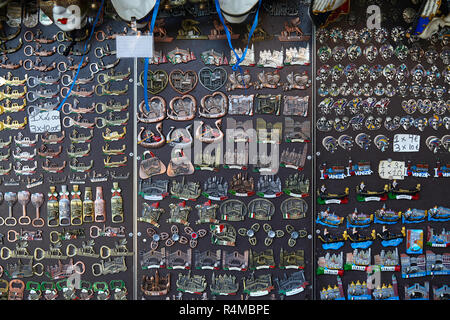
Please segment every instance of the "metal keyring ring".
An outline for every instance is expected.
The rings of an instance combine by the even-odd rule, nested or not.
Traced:
[[[85,264],[81,261],[79,261],[74,264],[73,265],[73,266],[78,267],[78,265],[81,265],[82,266],[81,270],[83,271],[80,272],[79,273],[75,267],[75,273],[81,275],[85,273],[86,267],[85,269]]]
[[[16,231],[11,229],[12,230],[9,230],[7,234],[7,238],[9,242],[14,242],[18,240],[18,235],[19,237],[20,233]],[[13,240],[10,236],[10,234],[13,234],[14,235],[14,239]]]
[[[72,106],[70,103],[67,102],[63,104],[61,108],[62,113],[66,115],[68,115],[72,113],[73,112],[68,111],[70,112],[65,112],[65,109],[66,107],[70,109]]]
[[[66,255],[69,257],[73,257],[77,255],[77,250],[78,250],[77,248],[74,244],[70,243],[69,243],[66,248]],[[73,247],[73,254],[70,253],[70,252]]]
[[[59,232],[57,231],[51,231],[49,235],[50,242],[54,244],[59,242],[60,241],[59,236]],[[53,235],[56,235],[56,241],[55,239],[54,241],[55,237]]]
[[[100,70],[100,69],[97,63],[91,63],[89,67],[90,70],[92,74],[97,74]],[[94,66],[95,66],[96,71],[93,70]]]
[[[32,31],[30,30],[26,31],[23,35],[23,37],[24,41],[28,42],[32,42],[34,39],[34,35]],[[31,39],[26,37],[28,36],[26,35],[28,35],[31,34]]]
[[[59,44],[57,48],[57,52],[61,55],[63,55],[67,47],[63,44]],[[62,48],[64,49],[61,49]]]
[[[102,42],[106,39],[106,34],[103,30],[99,30],[101,31],[97,31],[95,34],[95,37],[97,41]],[[102,37],[100,39],[99,36],[101,33]]]
[[[35,248],[33,256],[36,261],[40,261],[44,259],[45,257],[45,253],[46,251],[41,248],[37,247],[38,248]],[[41,257],[38,257],[38,253],[41,253]]]
[[[13,226],[17,225],[17,221],[15,217],[6,217],[8,218],[4,219],[4,224],[7,226]],[[9,221],[14,221],[11,223],[7,222]]]
[[[28,216],[20,216],[18,220],[18,223],[21,225],[29,225],[31,222],[31,218]]]
[[[95,86],[95,93],[97,96],[101,96],[105,95],[104,92],[104,86],[100,84],[99,84]],[[99,88],[101,88],[101,92],[99,92]]]
[[[0,250],[0,255],[1,259],[6,260],[10,258],[11,257],[11,253],[12,251],[7,247],[2,247]],[[7,255],[4,255],[4,252],[7,252]]]
[[[28,91],[30,92],[27,92],[26,97],[28,102],[33,102],[37,100],[40,97],[36,96],[35,92],[31,91]],[[32,99],[30,95],[30,93],[33,97]]]
[[[102,114],[107,111],[107,108],[105,104],[103,103],[97,103],[95,106],[95,110],[97,114]],[[98,107],[101,106],[101,109]]]
[[[111,255],[111,249],[108,247],[103,245],[103,246],[100,247],[100,256],[102,259],[106,259],[110,257]],[[103,251],[107,251],[105,253],[107,254],[103,255]]]
[[[60,93],[62,98],[66,98],[66,94],[64,94],[65,91],[68,95],[69,94],[69,90],[71,90],[67,87],[63,87],[60,89]],[[70,94],[69,97],[71,94],[70,92]]]
[[[56,33],[56,40],[59,42],[69,41],[68,40],[66,36],[65,33],[66,32],[60,31]],[[62,34],[62,39],[61,37]]]
[[[44,267],[42,263],[37,263],[32,266],[33,267],[33,271],[34,275],[38,276],[42,276],[44,273]],[[34,271],[37,267],[41,267],[41,271],[40,273],[35,271]]]
[[[67,71],[67,64],[63,61],[62,61],[58,63],[57,68],[59,72],[63,73]],[[61,69],[60,66],[63,66],[64,68],[65,69]]]
[[[71,75],[65,74],[63,76],[62,74],[61,80],[61,84],[65,87],[67,87],[71,85],[73,81],[73,79],[69,76]],[[67,82],[65,82],[64,79],[67,78],[70,80]]]
[[[29,88],[33,88],[39,85],[41,83],[36,80],[41,80],[38,77],[30,76],[27,79],[27,85]],[[37,81],[33,83],[29,80],[33,79],[33,81]]]
[[[0,226],[3,226],[5,222],[3,217],[0,217]]]
[[[92,271],[92,275],[95,276],[101,276],[102,274],[101,270],[102,268],[101,264],[97,263],[93,263],[91,267]],[[97,273],[95,271],[96,267],[98,267],[100,271],[101,272]]]
[[[73,126],[74,126],[75,120],[70,117],[67,116],[63,118],[63,125],[65,128],[69,128]],[[70,121],[69,122],[68,126],[67,124],[66,126],[66,120]]]
[[[24,50],[24,55],[28,57],[32,56],[34,54],[35,50],[31,45],[27,45],[26,47],[25,45],[23,52]]]
[[[97,80],[99,83],[99,84],[103,85],[107,83],[108,81],[106,79],[107,75],[105,73],[101,73],[97,75]],[[103,80],[103,81],[101,80],[102,78]]]
[[[100,59],[101,58],[105,56],[103,48],[99,47],[96,47],[94,51],[94,55],[98,58]],[[99,56],[98,54],[97,56],[97,52],[100,52]]]
[[[24,60],[22,65],[25,70],[30,71],[33,67],[34,64],[33,63],[31,59],[27,59],[25,60]],[[28,69],[27,66],[28,62],[30,65],[30,66]]]
[[[98,228],[100,227],[93,225],[95,226],[91,226],[90,229],[90,237],[93,238],[98,238],[99,236],[99,234],[101,230],[101,228]],[[96,232],[98,233],[94,234],[93,231],[93,230],[97,230]]]
[[[95,120],[95,126],[100,129],[105,127],[106,126],[106,122],[105,118],[100,117],[96,117]],[[98,121],[102,122],[101,123],[99,126]]]

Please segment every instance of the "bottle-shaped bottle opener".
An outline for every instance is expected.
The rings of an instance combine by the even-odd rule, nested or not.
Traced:
[[[69,192],[66,185],[62,185],[61,188],[61,192],[59,193],[60,197],[59,202],[59,222],[60,226],[69,226],[70,224],[70,209]]]
[[[97,186],[96,189],[96,199],[94,203],[94,208],[95,212],[94,221],[97,222],[106,222],[106,209],[105,202],[103,198],[103,191],[101,186]]]
[[[56,187],[54,186],[50,186],[50,192],[48,193],[47,210],[47,225],[50,227],[54,227],[59,226],[59,211],[58,198],[58,194],[56,191]]]
[[[83,204],[83,222],[93,222],[94,220],[94,204],[93,199],[92,188],[90,187],[85,187],[85,190]]]
[[[83,221],[82,219],[82,215],[83,209],[82,210],[81,192],[78,185],[74,185],[71,194],[70,208],[71,216],[71,224],[74,225],[81,225]]]
[[[123,210],[123,200],[119,186],[118,182],[113,182],[113,187],[111,190],[112,194],[111,201],[111,208],[112,222],[115,223],[122,223],[124,219]]]
[[[32,220],[31,224],[32,222],[33,227],[42,227],[46,224],[45,223],[44,219],[40,217],[40,208],[42,205],[44,201],[44,194],[40,193],[33,193],[31,196],[31,202],[34,207],[35,207],[36,213],[36,217]]]
[[[23,216],[19,217],[18,221],[20,225],[28,225],[32,222],[31,221],[30,217],[27,216],[26,207],[30,200],[30,192],[28,191],[20,191],[18,194],[18,201],[22,206],[22,215]]]
[[[9,212],[8,217],[4,220],[4,224],[8,226],[14,226],[18,223],[17,222],[16,218],[14,218],[13,213],[13,207],[16,202],[17,202],[17,193],[13,192],[6,192],[4,198],[9,207]]]

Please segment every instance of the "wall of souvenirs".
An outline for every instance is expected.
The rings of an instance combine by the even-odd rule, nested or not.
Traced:
[[[213,2],[160,9],[153,29],[155,50],[150,60],[117,57],[116,36],[133,33],[131,26],[119,18],[108,0],[95,28],[71,33],[62,31],[31,1],[28,9],[10,5],[3,9],[8,17],[0,29],[0,208],[0,299],[58,300],[257,299],[291,300],[378,299],[439,299],[448,296],[448,233],[446,226],[450,213],[445,183],[449,175],[449,35],[425,40],[406,37],[407,26],[384,21],[382,29],[368,30],[364,20],[342,18],[337,23],[317,30],[308,17],[308,1],[262,1],[257,27],[248,40],[257,6],[243,24],[227,24],[237,54],[247,53],[238,66]],[[363,10],[370,1],[358,1],[355,10]]]

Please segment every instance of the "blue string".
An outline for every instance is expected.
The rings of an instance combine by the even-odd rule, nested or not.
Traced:
[[[87,46],[91,39],[94,33],[95,27],[97,23],[102,9],[104,4],[104,0],[102,0],[100,7],[98,11],[92,27],[90,35],[87,41],[85,42],[84,51],[75,76],[73,80],[72,84],[67,94],[64,98],[60,104],[57,109],[59,111],[62,107],[70,95],[75,84],[77,78],[79,74],[87,50]]]
[[[242,68],[240,67],[240,63],[245,59],[247,52],[249,44],[250,44],[251,38],[256,28],[258,23],[258,19],[259,11],[261,6],[262,0],[259,0],[258,8],[256,12],[253,24],[248,36],[248,42],[246,47],[241,57],[239,57],[239,56],[235,50],[231,42],[231,35],[227,27],[221,12],[220,5],[218,0],[215,0],[215,2],[216,10],[221,21],[224,27],[224,30],[226,34],[229,46],[232,50],[234,53],[236,57],[236,63],[235,63],[232,68],[235,72],[238,68],[242,75]]]
[[[151,111],[148,103],[148,90],[147,92],[148,85],[147,81],[148,81],[149,58],[145,58],[144,75],[144,80],[143,78],[144,86],[144,96],[145,106],[147,111]],[[149,33],[153,35],[153,31],[155,24],[157,15],[159,8],[160,0],[157,0],[154,7],[152,17]]]

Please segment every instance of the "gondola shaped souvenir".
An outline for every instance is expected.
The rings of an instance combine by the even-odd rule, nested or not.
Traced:
[[[421,185],[417,183],[416,187],[409,189],[403,189],[399,187],[397,181],[393,180],[394,181],[390,184],[389,189],[388,195],[389,199],[395,199],[418,200],[420,195]]]
[[[420,223],[426,221],[428,214],[427,210],[418,209],[414,208],[414,209],[409,208],[404,212],[402,212],[402,223],[409,223],[407,224],[414,223]]]
[[[449,221],[450,219],[450,209],[445,207],[439,206],[440,207],[435,206],[434,207],[428,210],[428,221],[437,221],[442,222]]]
[[[383,207],[375,211],[375,216],[374,221],[375,223],[384,224],[393,224],[397,223],[400,219],[402,215],[401,216],[401,212],[397,212],[391,209],[386,209],[386,205],[384,203]]]
[[[378,238],[382,239],[381,240],[382,247],[397,246],[402,242],[403,242],[403,239],[406,235],[406,231],[405,227],[402,227],[401,231],[398,233],[396,233],[389,231],[389,229],[384,226],[383,225],[382,231],[381,233],[377,233]]]
[[[357,187],[356,185],[356,191],[357,199],[359,202],[378,201],[386,201],[387,199],[388,185],[385,185],[383,189],[379,191],[373,191],[367,190],[365,185],[362,181]]]
[[[369,227],[370,225],[373,221],[373,214],[369,215],[362,213],[358,213],[358,211],[356,207],[353,213],[348,214],[346,218],[347,222],[347,228],[362,228]]]
[[[322,248],[325,250],[333,249],[336,250],[340,248],[344,245],[345,240],[344,236],[338,233],[334,234],[332,234],[325,228],[323,231],[323,237],[320,233],[317,237],[321,240],[322,244]]]
[[[335,213],[331,213],[329,208],[328,207],[325,211],[321,211],[317,213],[316,223],[326,226],[331,227],[337,227],[343,223],[344,219],[343,217],[338,217]]]
[[[367,232],[362,233],[359,229],[355,228],[352,228],[354,229],[344,231],[343,235],[345,240],[347,240],[348,239],[351,243],[351,247],[355,249],[366,249],[371,246],[373,242],[376,238],[376,231],[372,230],[368,235]]]
[[[380,254],[374,256],[374,261],[375,265],[379,266],[381,271],[388,271],[392,272],[394,271],[399,272],[401,268],[400,265],[400,261],[398,252],[398,248],[394,248],[396,249],[384,251],[386,250],[381,250]]]
[[[318,196],[317,199],[318,204],[343,204],[348,202],[349,188],[345,188],[344,192],[336,194],[330,193],[329,194],[325,185],[322,185],[322,187],[316,191]]]

